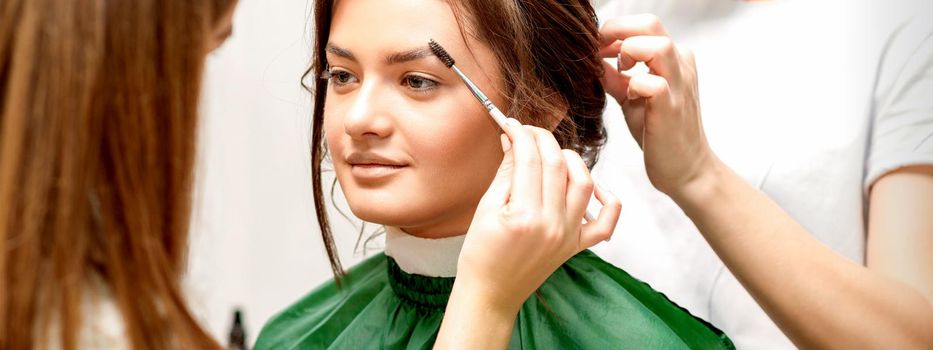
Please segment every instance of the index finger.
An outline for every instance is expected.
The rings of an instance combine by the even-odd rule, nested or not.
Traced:
[[[508,135],[511,140],[514,163],[513,162],[510,202],[510,206],[519,211],[538,210],[541,204],[541,185],[542,181],[541,160],[536,139],[532,131],[521,125],[517,120],[509,118],[507,122],[509,131]]]
[[[607,21],[600,29],[600,53],[605,55],[611,50],[613,45],[618,41],[634,36],[668,36],[667,32],[660,20],[656,15],[650,14],[640,14],[636,15],[628,15],[615,18]],[[610,54],[612,55],[603,57],[614,57],[618,50]]]

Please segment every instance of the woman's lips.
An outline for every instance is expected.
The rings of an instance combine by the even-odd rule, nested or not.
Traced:
[[[376,180],[388,177],[396,174],[402,171],[402,170],[408,166],[399,165],[377,164],[350,164],[351,168],[351,173],[355,178],[363,180]]]
[[[353,152],[346,157],[347,164],[351,166],[351,174],[358,180],[370,181],[383,179],[398,173],[408,166],[408,163],[386,156],[373,152]]]

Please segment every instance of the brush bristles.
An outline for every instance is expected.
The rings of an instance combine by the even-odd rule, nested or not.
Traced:
[[[452,58],[442,46],[432,39],[429,42],[429,46],[434,55],[438,57],[448,68],[452,67],[455,63],[454,59]]]

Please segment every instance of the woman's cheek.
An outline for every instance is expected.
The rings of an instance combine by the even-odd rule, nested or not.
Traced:
[[[333,150],[333,147],[339,147],[339,141],[344,135],[341,119],[337,113],[334,107],[330,102],[325,105],[325,111],[323,117],[323,124],[322,126],[324,134],[324,140],[327,144],[329,150]]]
[[[438,130],[428,138],[419,138],[417,144],[412,148],[418,152],[418,156],[423,161],[428,162],[436,167],[441,167],[451,169],[457,168],[457,164],[461,164],[467,159],[463,159],[469,154],[465,151],[470,148],[466,135],[470,135],[468,131],[450,133],[449,130]]]

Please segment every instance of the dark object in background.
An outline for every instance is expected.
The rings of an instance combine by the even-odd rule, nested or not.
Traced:
[[[238,307],[234,312],[233,324],[232,324],[228,339],[228,350],[247,350],[246,344],[246,335],[242,321],[242,312]]]

